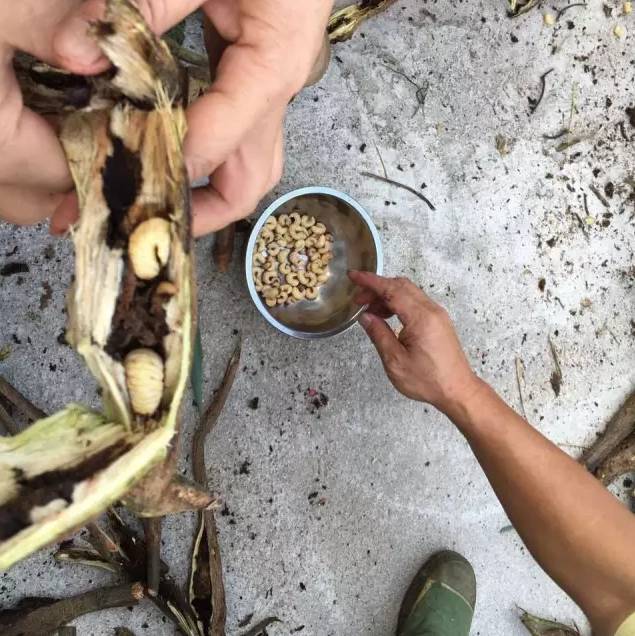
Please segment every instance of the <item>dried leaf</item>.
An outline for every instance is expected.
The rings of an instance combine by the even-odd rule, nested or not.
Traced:
[[[341,42],[350,39],[362,22],[385,10],[396,1],[394,0],[362,0],[358,3],[352,4],[335,11],[330,17],[327,27],[327,32],[331,43]]]
[[[523,624],[532,636],[580,636],[580,632],[576,629],[560,623],[535,616],[524,611],[520,618]]]

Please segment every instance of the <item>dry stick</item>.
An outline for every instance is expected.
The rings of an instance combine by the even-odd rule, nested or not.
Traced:
[[[435,206],[421,193],[412,187],[402,183],[370,172],[362,171],[360,175],[375,179],[406,190],[413,194],[426,203],[431,210],[434,211],[436,210]]]
[[[228,362],[223,379],[214,398],[202,418],[192,440],[192,462],[194,479],[202,485],[207,486],[207,478],[205,466],[205,441],[218,421],[234,382],[240,360],[242,341],[240,337]],[[221,557],[214,514],[212,510],[204,510],[202,514],[206,534],[209,557],[211,592],[212,618],[209,632],[211,636],[217,636],[224,633],[226,614],[226,609]]]
[[[57,601],[47,605],[30,610],[26,615],[17,616],[7,624],[2,625],[2,636],[42,636],[49,634],[67,623],[84,614],[110,608],[136,605],[144,596],[142,584],[137,582],[102,588]]]
[[[574,3],[569,5],[568,5],[557,11],[556,17],[556,21],[558,21],[563,14],[570,9],[576,7],[587,7],[586,3]]]
[[[610,205],[608,201],[594,184],[589,184],[589,188],[594,195],[595,195],[605,208],[610,208]]]
[[[601,480],[603,484],[607,486],[617,478],[627,473],[635,471],[635,433],[631,433],[623,442],[614,449],[608,458],[599,465],[595,473],[597,478]]]
[[[607,425],[604,431],[595,442],[583,455],[581,460],[586,466],[589,471],[594,472],[631,433],[635,428],[635,391],[625,401],[615,413]]]
[[[265,633],[265,628],[274,623],[281,622],[277,617],[268,617],[255,625],[246,632],[245,632],[240,636],[257,636],[260,634]]]
[[[158,593],[160,582],[161,569],[160,562],[161,532],[161,525],[162,517],[151,517],[143,519],[143,523],[146,546],[147,591],[149,596],[155,597]]]
[[[525,379],[523,363],[521,357],[516,357],[515,363],[516,371],[516,377],[519,395],[519,399],[522,413],[524,419],[528,421],[524,404],[522,385]]]
[[[0,394],[4,397],[26,416],[33,421],[47,417],[46,416],[45,412],[34,405],[16,389],[3,378],[0,375]]]
[[[16,435],[19,431],[18,427],[6,409],[0,403],[0,422],[7,432],[11,435]]]

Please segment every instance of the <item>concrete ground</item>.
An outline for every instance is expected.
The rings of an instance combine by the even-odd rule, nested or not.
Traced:
[[[592,0],[565,13],[553,28],[544,27],[539,9],[513,20],[505,16],[506,1],[447,3],[403,0],[363,27],[352,41],[337,45],[328,74],[319,85],[305,91],[291,105],[286,127],[287,161],[283,182],[262,204],[293,188],[316,183],[347,191],[367,208],[381,232],[388,274],[411,276],[451,312],[472,364],[514,408],[520,408],[515,359],[524,363],[523,397],[528,420],[566,451],[577,456],[635,385],[633,265],[635,141],[634,85],[634,18],[622,16],[621,2]],[[229,274],[220,275],[211,264],[211,238],[197,242],[200,308],[208,396],[219,381],[239,329],[244,339],[242,370],[207,452],[210,479],[227,504],[218,519],[228,599],[228,634],[237,634],[267,615],[281,618],[269,634],[384,636],[393,632],[400,600],[413,574],[430,552],[446,547],[462,552],[475,566],[479,588],[473,635],[523,635],[518,608],[587,626],[581,612],[536,565],[508,521],[462,437],[438,412],[398,396],[385,379],[375,353],[360,328],[322,343],[299,342],[277,334],[259,317],[247,294],[238,253]],[[72,400],[98,405],[94,383],[71,350],[57,341],[64,326],[63,303],[73,267],[69,241],[51,239],[45,226],[21,229],[0,225],[0,265],[25,262],[29,271],[0,277],[0,345],[11,347],[0,372],[49,412]],[[109,576],[77,566],[58,566],[44,550],[0,577],[0,597],[3,607],[26,595],[68,595],[110,580]],[[79,634],[112,634],[114,626],[125,625],[139,634],[172,634],[175,630],[145,603],[133,610],[110,610],[77,620]],[[166,522],[164,555],[179,578],[186,572],[193,519],[183,514]],[[424,192],[437,208],[434,212],[409,192],[360,176],[361,170],[382,174],[382,160],[389,176]],[[548,382],[553,368],[548,339],[552,338],[564,376],[559,397]],[[311,388],[327,394],[329,404],[315,411],[304,395]],[[540,94],[540,77],[549,69],[543,99],[532,115],[529,102]],[[184,415],[185,447],[194,418],[189,408]],[[612,33],[618,23],[627,29],[623,40]],[[548,140],[564,127],[571,127],[570,135]],[[580,142],[560,151],[557,145],[575,138]]]

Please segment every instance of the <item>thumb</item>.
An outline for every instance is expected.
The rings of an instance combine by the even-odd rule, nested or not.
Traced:
[[[388,361],[397,357],[403,353],[403,346],[399,341],[395,334],[386,321],[371,313],[365,312],[359,317],[359,322],[366,332],[368,336],[375,346],[385,366]]]
[[[105,18],[107,0],[86,0],[62,21],[56,34],[53,45],[58,57],[62,59],[66,68],[76,73],[91,74],[100,72],[108,68],[109,63],[102,53],[90,31],[91,25]],[[137,6],[153,32],[160,34],[176,24],[203,4],[204,0],[181,0],[177,1],[161,0],[138,0]]]

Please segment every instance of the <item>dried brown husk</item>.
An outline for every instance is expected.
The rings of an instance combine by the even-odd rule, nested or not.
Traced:
[[[63,122],[61,136],[78,195],[81,218],[71,231],[76,255],[75,280],[68,299],[68,340],[82,356],[101,388],[104,413],[96,413],[75,405],[36,423],[15,437],[0,439],[0,522],[3,528],[0,546],[0,570],[38,549],[68,534],[124,496],[151,468],[168,457],[178,429],[178,414],[190,368],[194,317],[193,266],[190,244],[189,190],[182,153],[185,124],[178,69],[167,46],[152,34],[135,6],[127,0],[107,0],[105,19],[94,26],[94,36],[115,69],[91,81],[87,107],[69,114]],[[150,416],[136,414],[132,409],[123,364],[126,353],[141,346],[153,348],[164,360],[165,379],[159,408]],[[141,281],[134,276],[127,257],[128,237],[139,222],[159,215],[170,222],[170,259],[155,280]],[[164,297],[157,292],[159,282],[170,281],[176,292]]]
[[[385,10],[395,2],[395,0],[361,0],[360,2],[349,5],[333,12],[327,25],[327,30],[329,41],[333,43],[345,41],[351,38],[361,23],[370,18]]]

